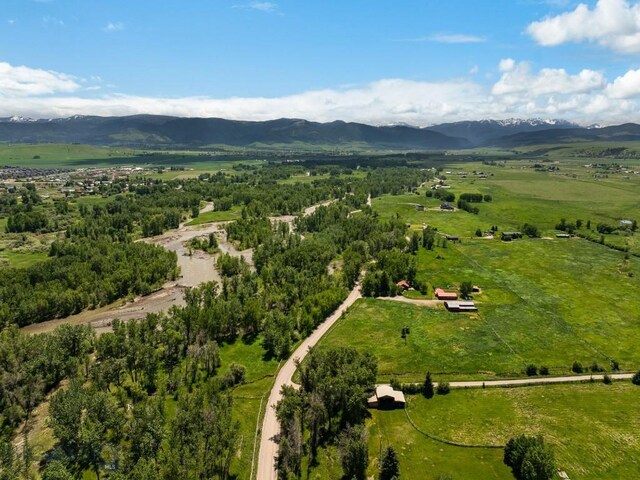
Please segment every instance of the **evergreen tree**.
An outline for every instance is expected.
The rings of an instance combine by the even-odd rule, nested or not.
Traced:
[[[399,461],[398,456],[395,450],[392,446],[388,446],[383,452],[380,462],[380,480],[395,480],[399,479]]]
[[[423,386],[422,392],[424,397],[429,399],[433,397],[434,395],[434,387],[430,372],[427,372]]]

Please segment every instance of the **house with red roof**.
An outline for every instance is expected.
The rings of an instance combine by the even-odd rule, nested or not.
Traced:
[[[457,293],[453,292],[448,292],[440,288],[436,288],[435,291],[435,297],[441,300],[456,300],[458,297]]]

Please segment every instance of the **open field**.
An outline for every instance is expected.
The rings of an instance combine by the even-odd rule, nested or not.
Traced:
[[[640,284],[637,276],[630,277],[627,271],[640,272],[640,261],[634,257],[624,261],[623,254],[583,240],[522,240],[509,243],[479,239],[430,251],[421,249],[418,255],[418,278],[433,286],[456,288],[461,281],[469,280],[483,288],[482,294],[476,296],[479,310],[478,314],[453,314],[439,308],[431,308],[372,299],[359,301],[323,340],[320,345],[351,345],[371,352],[378,357],[380,381],[395,375],[402,380],[421,380],[426,370],[442,374],[447,378],[490,378],[494,376],[521,377],[527,364],[545,365],[556,375],[569,374],[572,363],[577,360],[586,367],[595,361],[608,369],[611,358],[617,360],[623,369],[632,370],[640,368],[640,354],[635,346],[640,342],[640,331],[637,313],[640,309],[640,298],[635,294]],[[405,325],[412,329],[405,345],[399,334]]]
[[[418,227],[424,224],[431,225],[446,233],[471,238],[479,227],[483,232],[495,224],[502,231],[519,230],[524,223],[536,224],[545,234],[553,234],[555,226],[563,217],[570,223],[580,218],[585,223],[591,221],[592,229],[591,233],[583,226],[581,232],[599,238],[600,234],[595,231],[597,223],[605,223],[617,226],[622,219],[634,219],[640,210],[640,197],[636,194],[640,189],[640,175],[609,174],[607,178],[593,178],[594,170],[581,166],[588,161],[582,158],[579,165],[574,158],[571,163],[560,163],[560,172],[554,173],[532,171],[533,163],[520,161],[508,162],[506,167],[485,165],[481,163],[465,163],[443,168],[450,174],[444,174],[447,183],[451,185],[450,191],[458,197],[462,193],[479,193],[492,195],[492,201],[476,204],[479,209],[478,216],[462,211],[451,212],[437,211],[440,200],[425,197],[426,189],[419,189],[420,195],[386,196],[373,199],[373,208],[386,218],[398,214],[409,223]],[[628,236],[611,234],[605,236],[606,241],[622,246],[628,245],[633,252],[640,253],[640,235]],[[474,169],[488,174],[488,178],[482,179],[471,174]],[[412,204],[423,204],[427,209],[422,212],[416,211]],[[464,177],[463,172],[470,173]]]
[[[161,174],[149,173],[150,176],[164,179],[185,178],[204,172],[231,168],[239,163],[255,165],[261,164],[262,161],[249,159],[241,161],[230,160],[224,156],[218,156],[198,151],[145,151],[122,147],[102,147],[86,145],[68,144],[0,144],[0,165],[23,166],[38,168],[66,168],[71,169],[93,167],[112,167],[126,165],[157,167],[182,166],[192,170],[184,170],[166,171]]]
[[[240,216],[241,212],[241,208],[237,206],[233,206],[230,210],[224,211],[210,211],[202,213],[196,218],[185,224],[188,226],[193,226],[208,223],[228,221],[237,220]]]
[[[640,426],[637,415],[633,415],[631,406],[637,401],[639,388],[626,381],[606,385],[600,382],[589,384],[558,385],[538,387],[454,390],[447,396],[436,396],[429,401],[419,396],[410,396],[406,412],[420,430],[444,439],[463,444],[488,445],[503,445],[512,437],[524,432],[530,435],[541,434],[554,449],[557,467],[567,472],[570,478],[601,479],[635,478],[640,472],[640,442],[636,434]],[[455,478],[512,478],[508,468],[502,465],[502,449],[467,449],[443,444],[422,435],[412,427],[402,410],[390,411],[372,411],[372,418],[368,424],[370,433],[370,457],[375,458],[380,447],[392,444],[400,454],[401,474],[409,478],[436,478],[443,473],[451,474]],[[425,477],[425,465],[429,467]]]

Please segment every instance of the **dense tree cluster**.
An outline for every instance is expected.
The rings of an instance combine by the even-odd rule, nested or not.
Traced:
[[[27,268],[9,268],[0,271],[0,326],[15,323],[21,326],[79,312],[85,308],[101,306],[131,294],[147,294],[169,278],[176,275],[176,255],[160,247],[141,243],[113,243],[107,240],[93,241],[83,239],[73,242],[54,242],[51,246],[49,259]]]
[[[308,455],[311,465],[316,461],[318,447],[322,444],[332,443],[338,445],[346,478],[364,478],[368,461],[366,437],[362,427],[366,414],[366,402],[368,393],[374,386],[377,370],[375,359],[368,353],[362,354],[351,348],[339,348],[326,350],[312,350],[300,367],[301,388],[297,390],[291,387],[283,387],[283,397],[276,407],[277,416],[282,430],[277,466],[281,478],[286,478],[290,475],[299,475],[303,457]]]
[[[89,327],[62,325],[50,334],[29,336],[22,334],[14,324],[0,331],[0,440],[9,438],[17,426],[24,420],[30,417],[31,413],[49,391],[56,387],[63,378],[76,375],[79,367],[84,365],[89,354],[93,349],[93,334]]]
[[[550,480],[554,478],[555,472],[554,456],[549,446],[545,444],[542,436],[534,437],[519,435],[521,436],[510,439],[504,450],[504,463],[510,467],[515,478],[519,480]]]

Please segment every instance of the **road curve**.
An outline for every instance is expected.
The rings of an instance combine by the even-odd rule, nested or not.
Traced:
[[[315,346],[322,337],[341,316],[357,299],[361,298],[360,285],[356,285],[342,304],[308,337],[302,343],[289,358],[279,371],[274,384],[270,393],[263,422],[261,435],[256,480],[277,480],[277,473],[275,467],[275,460],[278,450],[278,445],[276,440],[280,430],[275,411],[275,406],[281,398],[281,390],[284,385],[293,385],[292,377],[296,369],[296,360],[303,360],[311,347]]]

